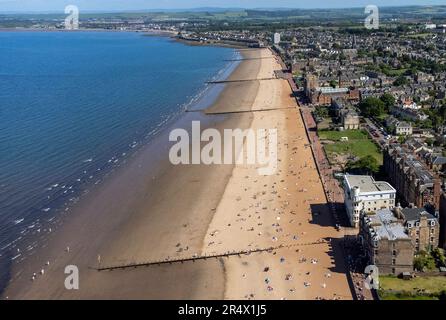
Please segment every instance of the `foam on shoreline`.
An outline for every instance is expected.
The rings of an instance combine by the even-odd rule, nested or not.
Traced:
[[[199,112],[187,113],[181,120],[181,127],[190,128],[192,120],[202,120],[202,128],[211,127],[218,130],[238,128],[242,129],[277,128],[279,132],[279,157],[278,172],[272,176],[259,176],[255,166],[235,165],[201,165],[171,166],[166,157],[169,147],[167,138],[168,130],[160,135],[149,148],[142,150],[105,184],[79,204],[69,223],[64,224],[45,249],[33,258],[21,272],[21,276],[8,287],[3,295],[11,298],[42,299],[238,299],[313,299],[317,297],[349,299],[349,290],[342,258],[339,249],[338,235],[326,204],[322,186],[311,153],[301,118],[287,82],[280,79],[269,81],[251,81],[244,84],[230,83],[225,86],[212,106],[213,110],[235,110],[248,107],[252,109],[296,107],[292,109],[219,116],[207,116]],[[276,245],[291,245],[285,249],[279,249],[269,252],[225,259],[215,259],[182,264],[99,272],[93,269],[101,265],[117,265],[232,251],[266,247]],[[228,80],[265,78],[270,77],[280,67],[274,59],[253,59],[244,61],[229,76]],[[64,289],[64,267],[70,264],[78,265],[80,272],[80,290],[70,291]],[[251,57],[272,56],[267,48],[242,53]],[[49,260],[44,275],[30,282],[32,270],[38,270]],[[155,167],[150,162],[159,163]]]

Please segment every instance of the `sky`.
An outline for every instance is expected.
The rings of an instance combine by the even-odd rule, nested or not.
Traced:
[[[370,4],[381,6],[423,5],[446,5],[446,0],[310,0],[312,1],[304,0],[0,0],[0,12],[9,12],[13,11],[20,12],[53,11],[51,12],[63,11],[66,6],[72,4],[78,6],[80,11],[119,11],[161,9],[183,9],[203,7],[220,7],[243,8],[277,8],[281,7],[292,8],[331,8],[364,7]]]

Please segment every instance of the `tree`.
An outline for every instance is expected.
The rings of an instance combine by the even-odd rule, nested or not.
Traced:
[[[404,144],[407,140],[407,136],[402,135],[398,137],[398,141],[400,144]]]
[[[428,146],[433,146],[434,142],[435,141],[431,138],[427,138],[426,137],[425,142]]]
[[[379,171],[379,166],[378,162],[373,156],[369,155],[368,155],[355,162],[349,162],[346,167],[348,171],[356,171],[363,172],[367,174],[376,173]]]
[[[405,77],[406,76],[415,76],[418,72],[417,68],[413,67],[412,67],[408,69],[404,72]]]
[[[397,86],[401,86],[409,84],[408,83],[408,81],[406,77],[404,76],[400,76],[394,81],[393,85]]]
[[[380,98],[380,100],[384,103],[386,111],[388,112],[392,106],[393,107],[395,104],[395,99],[393,95],[388,93],[384,93]]]
[[[443,249],[439,248],[434,248],[436,249],[432,250],[432,257],[435,259],[436,263],[437,266],[440,267],[446,266],[446,259],[445,254]]]
[[[414,268],[419,271],[430,270],[434,270],[436,267],[436,262],[433,256],[427,252],[425,251],[420,251],[416,257],[414,259]]]
[[[385,105],[383,101],[382,100],[375,97],[369,97],[365,99],[359,104],[359,107],[362,113],[367,117],[375,117],[379,116],[385,112]]]
[[[424,258],[422,257],[417,257],[415,258],[414,259],[414,269],[418,271],[423,271],[425,265],[424,260]]]

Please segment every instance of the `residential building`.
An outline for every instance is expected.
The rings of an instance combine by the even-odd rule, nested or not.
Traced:
[[[386,125],[390,132],[395,135],[402,135],[406,136],[414,134],[413,133],[413,128],[411,124],[407,122],[403,121],[401,121],[391,116],[386,120]]]
[[[410,205],[421,208],[431,205],[438,210],[439,206],[441,191],[441,180],[436,174],[432,172],[426,164],[417,157],[416,150],[411,150],[409,146],[397,144],[390,144],[384,152],[384,168],[388,176],[389,181],[397,190],[398,194],[406,205]]]
[[[389,183],[385,182],[375,181],[372,176],[356,175],[350,175],[346,174],[344,178],[345,207],[351,226],[358,228],[361,213],[366,213],[375,212],[378,210],[386,208],[392,210],[395,206],[396,191]]]
[[[277,45],[281,42],[281,37],[280,33],[275,33],[273,37],[274,44]]]
[[[391,108],[392,115],[393,114],[397,117],[404,119],[406,119],[412,121],[424,121],[428,119],[428,116],[420,111],[416,109],[410,108],[406,108],[399,106],[395,106]]]
[[[424,208],[406,208],[402,209],[399,205],[395,209],[395,216],[399,219],[401,219],[407,233],[412,240],[415,252],[422,250],[430,250],[438,247],[439,241],[439,236],[440,228],[438,218],[431,214]]]
[[[331,107],[335,115],[338,119],[338,120],[342,125],[343,130],[356,130],[360,128],[360,118],[358,114],[354,109],[352,105],[347,101],[343,99],[336,98],[332,100]]]
[[[341,98],[350,101],[355,102],[359,102],[360,98],[360,93],[358,89],[343,87],[334,88],[332,87],[319,87],[319,78],[316,76],[311,74],[306,76],[306,81],[305,92],[308,98],[312,104],[319,105],[330,105],[334,99]]]
[[[358,130],[360,126],[360,118],[357,112],[351,109],[348,110],[342,113],[341,117],[344,130]]]
[[[366,257],[368,258],[369,263],[378,267],[380,274],[389,274],[398,275],[405,272],[413,272],[413,266],[414,248],[411,238],[406,232],[405,228],[401,222],[394,215],[390,209],[384,209],[363,214],[361,218],[359,237],[364,249]]]
[[[446,250],[446,194],[443,193],[440,199],[440,203],[439,218],[440,225],[439,246],[444,249]]]
[[[309,96],[310,98],[312,91],[314,91],[318,86],[318,78],[317,76],[312,74],[308,74],[305,79],[305,92],[308,98]]]
[[[395,126],[394,133],[396,135],[406,135],[404,136],[412,135],[413,133],[413,128],[411,124],[407,122],[402,121],[398,121]]]
[[[446,156],[445,158],[442,154],[438,154],[432,153],[427,156],[426,161],[429,167],[433,172],[442,174],[446,173]]]

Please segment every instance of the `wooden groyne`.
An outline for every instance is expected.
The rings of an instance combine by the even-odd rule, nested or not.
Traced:
[[[198,255],[190,257],[171,259],[167,258],[163,260],[151,261],[136,263],[131,263],[118,265],[100,266],[93,268],[100,272],[101,271],[105,271],[122,270],[143,267],[157,266],[166,265],[181,264],[189,262],[193,262],[206,260],[224,258],[229,258],[234,256],[238,256],[249,255],[253,253],[259,253],[270,252],[276,250],[296,247],[301,246],[307,246],[312,245],[323,244],[327,242],[322,240],[315,242],[309,243],[305,243],[289,245],[281,245],[273,247],[253,249],[249,250],[231,251],[219,254],[202,255]]]
[[[264,47],[258,47],[260,48],[254,47],[252,48],[241,48],[236,50],[239,51],[258,51],[264,49],[268,49]]]
[[[280,108],[274,108],[256,109],[246,110],[226,111],[205,111],[205,114],[208,115],[230,114],[245,113],[261,112],[265,112],[279,110],[296,109],[293,107],[282,107]]]

